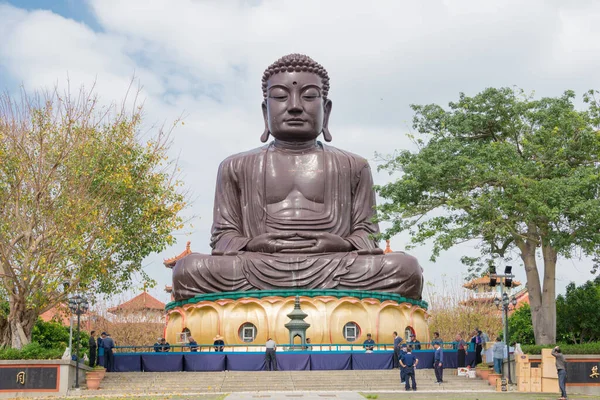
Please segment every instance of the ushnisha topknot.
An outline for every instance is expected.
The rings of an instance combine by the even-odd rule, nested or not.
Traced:
[[[267,82],[270,77],[281,72],[311,72],[316,74],[321,77],[323,85],[322,92],[323,98],[327,99],[328,92],[330,87],[328,74],[324,67],[306,55],[294,53],[282,57],[267,68],[264,72],[262,79],[262,85],[263,95],[266,100],[267,96]]]

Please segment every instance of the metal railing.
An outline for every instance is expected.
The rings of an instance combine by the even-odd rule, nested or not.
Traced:
[[[301,351],[324,352],[366,352],[365,344],[360,343],[324,344],[308,344],[305,346],[298,344],[287,344],[277,344],[277,351]],[[191,352],[193,347],[197,352],[216,352],[216,348],[223,347],[223,352],[265,352],[266,348],[264,344],[236,344],[220,346],[216,346],[213,344],[199,344],[195,347],[188,344],[179,344],[169,345],[167,352]],[[134,346],[115,346],[115,353],[144,353],[157,352],[155,347],[159,348],[163,346],[145,345],[138,345]],[[384,351],[393,351],[394,346],[393,343],[379,344],[369,345],[375,352]],[[418,345],[420,349],[413,347],[413,351],[434,351],[432,342],[422,342]],[[457,350],[457,342],[443,342],[441,347],[445,350]],[[474,347],[473,343],[469,343],[468,351],[474,351]]]

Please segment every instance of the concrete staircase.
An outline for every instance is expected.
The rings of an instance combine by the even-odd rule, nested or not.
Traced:
[[[363,391],[367,392],[378,391],[404,391],[404,386],[400,382],[398,370],[348,370],[346,371],[285,371],[269,372],[265,371],[181,372],[154,373],[148,372],[116,373],[107,374],[98,391],[81,390],[80,395],[140,394],[213,393],[251,392],[328,391],[336,392],[343,391]],[[445,371],[443,384],[439,385],[435,382],[433,370],[417,370],[417,387],[419,391],[493,391],[486,381],[455,376],[455,371]]]

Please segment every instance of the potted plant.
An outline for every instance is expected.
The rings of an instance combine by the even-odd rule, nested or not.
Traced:
[[[481,363],[476,366],[476,372],[479,377],[484,380],[487,380],[490,372],[490,369],[488,365],[483,363]]]
[[[86,373],[86,383],[88,390],[97,390],[99,387],[100,383],[102,379],[100,376],[100,371],[96,370],[92,369],[94,370],[88,371]]]
[[[490,372],[488,376],[488,381],[491,386],[496,387],[497,381],[497,379],[501,379],[502,377],[502,375],[497,373],[494,371],[492,372]]]
[[[92,372],[97,372],[100,377],[101,380],[104,379],[106,373],[106,369],[103,366],[97,365],[93,367]]]

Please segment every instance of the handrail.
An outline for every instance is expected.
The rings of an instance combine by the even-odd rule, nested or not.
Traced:
[[[187,344],[177,344],[169,345],[169,352],[190,352],[192,347],[196,348],[198,352],[215,352],[217,347],[223,347],[223,351],[228,352],[265,352],[265,344],[249,344],[226,344],[222,345],[208,344],[198,344],[194,346]],[[277,345],[278,351],[297,351],[300,349],[306,351],[355,352],[365,352],[365,345],[361,343],[316,344],[307,344],[305,347],[300,344],[292,344],[286,343]],[[155,349],[155,345],[136,345],[132,346],[115,346],[116,353],[123,353],[156,352]],[[394,347],[394,343],[373,344],[374,351],[393,351]],[[412,351],[434,351],[433,346],[433,342],[420,342],[420,349],[415,349]],[[457,348],[457,342],[443,342],[441,347],[445,350],[455,351]],[[474,351],[474,347],[473,343],[468,343],[469,347],[466,351]]]

